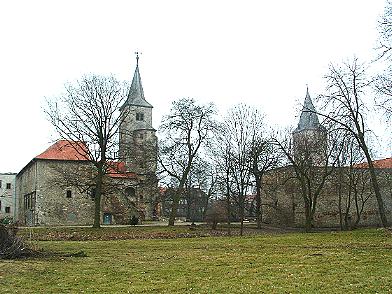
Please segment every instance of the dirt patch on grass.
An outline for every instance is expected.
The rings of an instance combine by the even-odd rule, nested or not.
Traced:
[[[115,240],[142,239],[166,239],[185,238],[208,237],[240,236],[240,231],[238,226],[233,226],[229,231],[227,227],[220,227],[214,231],[205,225],[195,226],[159,227],[112,227],[114,228],[107,227],[98,229],[94,229],[86,227],[82,228],[73,228],[69,227],[57,228],[44,228],[24,229],[20,231],[23,238],[38,241],[89,241],[98,240],[102,241]],[[246,227],[244,230],[244,235],[280,234],[283,233],[296,232],[300,231],[299,229],[283,228],[269,226],[265,225],[261,230],[254,227]]]

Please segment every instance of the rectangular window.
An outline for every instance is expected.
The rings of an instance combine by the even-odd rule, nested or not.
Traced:
[[[10,207],[5,207],[5,213],[10,213],[11,210]]]
[[[66,197],[68,198],[72,198],[72,191],[70,190],[66,190]]]
[[[2,180],[0,180],[0,188],[2,188]]]
[[[11,189],[11,183],[6,183],[6,189]]]
[[[24,195],[24,209],[27,210],[31,209],[35,209],[35,200],[36,202],[35,196],[35,192],[34,192]]]
[[[144,121],[144,113],[136,113],[136,120],[139,121]]]

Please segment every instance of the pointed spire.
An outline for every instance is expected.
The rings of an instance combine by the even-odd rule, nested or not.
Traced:
[[[139,69],[139,52],[135,52],[136,56],[136,67],[131,85],[128,95],[128,97],[122,108],[126,105],[137,106],[147,107],[152,108],[153,106],[145,100],[144,93],[141,80]]]
[[[139,56],[139,52],[135,52],[136,56],[136,65],[138,68]]]
[[[294,132],[298,132],[303,130],[312,129],[318,129],[322,127],[318,119],[315,108],[312,102],[309,92],[308,86],[307,84],[306,94],[304,102],[303,107],[298,125]]]

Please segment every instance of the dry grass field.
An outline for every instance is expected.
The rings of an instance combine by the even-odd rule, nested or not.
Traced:
[[[256,293],[388,293],[392,291],[392,236],[389,231],[382,229],[366,229],[349,232],[323,232],[306,234],[297,232],[280,234],[255,234],[242,237],[234,236],[203,237],[180,235],[180,239],[174,236],[178,233],[186,233],[187,228],[162,228],[107,228],[96,231],[86,228],[80,228],[68,241],[33,241],[32,245],[46,252],[42,256],[28,259],[0,261],[0,281],[1,293]],[[58,234],[70,229],[41,229],[34,235],[43,237],[51,234],[59,239]],[[137,238],[138,234],[162,234],[155,238]],[[116,234],[123,236],[128,231],[133,237],[115,238]],[[165,234],[172,234],[173,230],[177,233],[165,239]],[[91,237],[80,238],[84,234]],[[27,235],[28,231],[20,232]],[[78,238],[84,241],[72,240]]]

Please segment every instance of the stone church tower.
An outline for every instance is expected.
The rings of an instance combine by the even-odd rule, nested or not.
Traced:
[[[157,150],[157,142],[156,131],[152,126],[152,106],[145,98],[139,70],[139,57],[137,52],[136,60],[137,62],[132,82],[127,99],[120,109],[121,113],[121,123],[119,129],[119,154],[120,160],[124,161],[128,171],[136,173],[140,175],[155,175],[156,170]]]
[[[292,134],[293,138],[293,151],[294,159],[302,161],[306,160],[312,165],[319,166],[325,164],[327,143],[327,130],[320,123],[307,88],[306,96],[304,102],[298,125]]]

